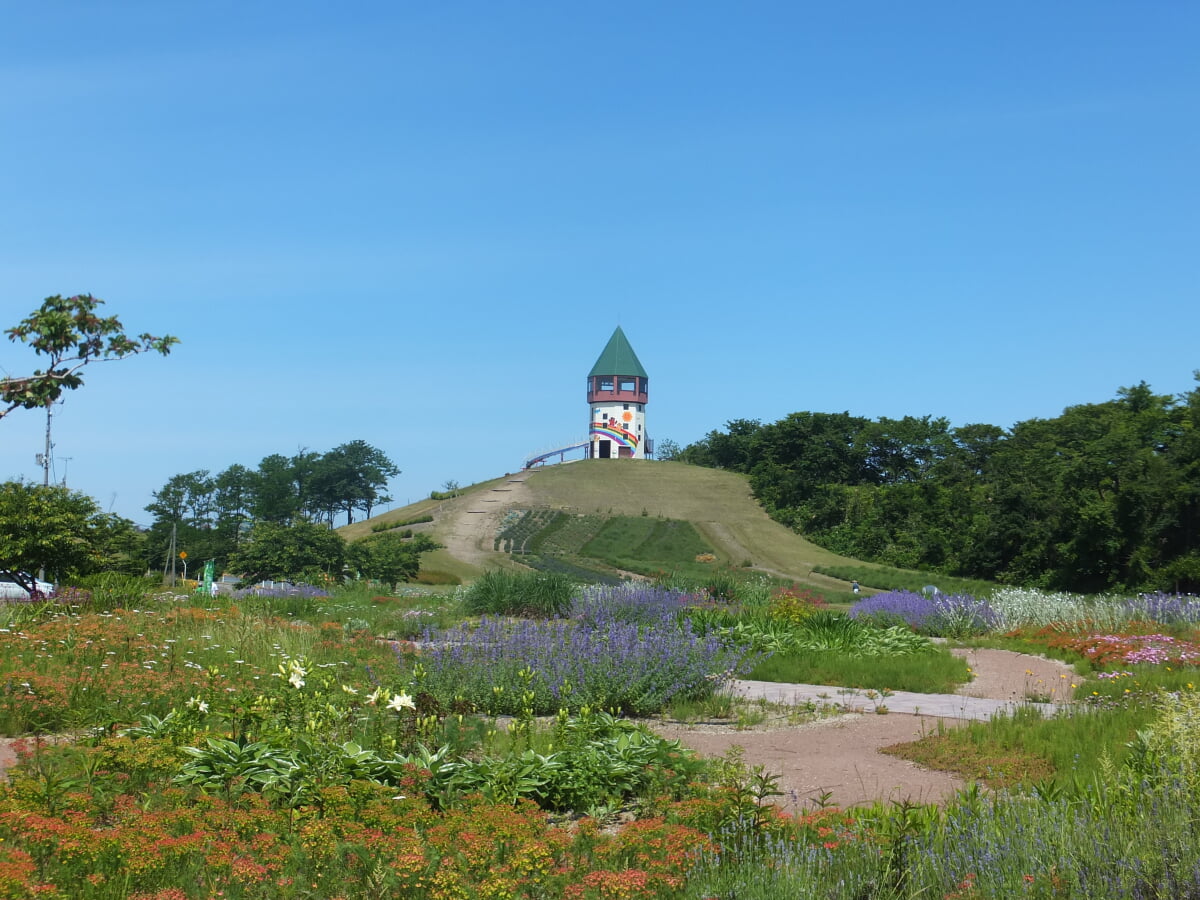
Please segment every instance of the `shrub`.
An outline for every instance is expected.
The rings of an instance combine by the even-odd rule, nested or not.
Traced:
[[[788,587],[778,588],[771,596],[767,609],[767,616],[773,620],[793,625],[800,624],[826,605],[823,597],[794,584]]]

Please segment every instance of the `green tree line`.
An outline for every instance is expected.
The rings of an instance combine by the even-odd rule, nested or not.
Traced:
[[[225,566],[252,536],[253,528],[272,526],[285,529],[303,524],[332,528],[337,518],[343,515],[349,524],[358,512],[369,518],[375,508],[391,499],[386,493],[388,480],[400,471],[384,452],[360,439],[320,452],[303,449],[291,457],[275,453],[262,459],[254,470],[237,463],[214,475],[207,469],[174,475],[156,492],[146,510],[155,516],[146,538],[147,563],[161,565],[174,533],[176,546],[198,559],[217,558],[219,566]]]
[[[679,461],[747,473],[755,495],[773,517],[832,551],[867,560],[973,578],[1086,592],[1114,589],[1200,590],[1200,387],[1179,396],[1157,394],[1144,382],[1118,391],[1114,400],[1068,407],[1058,418],[1021,421],[1008,430],[987,423],[951,427],[947,419],[933,416],[869,419],[844,413],[797,412],[769,425],[756,420],[734,420],[678,453]]]
[[[162,570],[166,551],[155,553],[151,533],[138,530],[132,521],[102,511],[91,497],[59,485],[42,486],[20,481],[0,482],[0,570],[16,574],[44,569],[51,582],[64,583],[101,572],[114,572],[137,576]],[[299,516],[289,523],[245,520],[233,546],[223,548],[225,555],[204,555],[218,548],[213,541],[214,532],[185,526],[176,546],[197,561],[216,557],[219,570],[233,572],[250,584],[269,578],[299,578],[319,583],[342,581],[346,577],[360,577],[393,585],[414,579],[419,571],[421,555],[439,546],[427,536],[380,533],[347,544],[326,522],[312,522]]]

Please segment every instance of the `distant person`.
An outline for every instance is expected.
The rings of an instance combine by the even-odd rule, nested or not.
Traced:
[[[857,595],[860,591],[860,587],[858,582],[855,579],[852,583],[852,592]]]

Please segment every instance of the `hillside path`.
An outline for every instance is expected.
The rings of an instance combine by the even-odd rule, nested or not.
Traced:
[[[494,549],[495,536],[503,516],[509,509],[529,504],[530,490],[525,483],[531,472],[523,471],[512,475],[495,487],[485,491],[475,492],[456,499],[454,507],[448,514],[446,525],[439,538],[452,556],[471,565],[486,568],[488,563],[494,564],[497,554]]]

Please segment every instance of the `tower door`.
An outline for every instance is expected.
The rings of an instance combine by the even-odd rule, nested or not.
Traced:
[[[612,442],[609,440],[601,440],[598,442],[599,458],[604,459],[611,458],[611,448]]]

